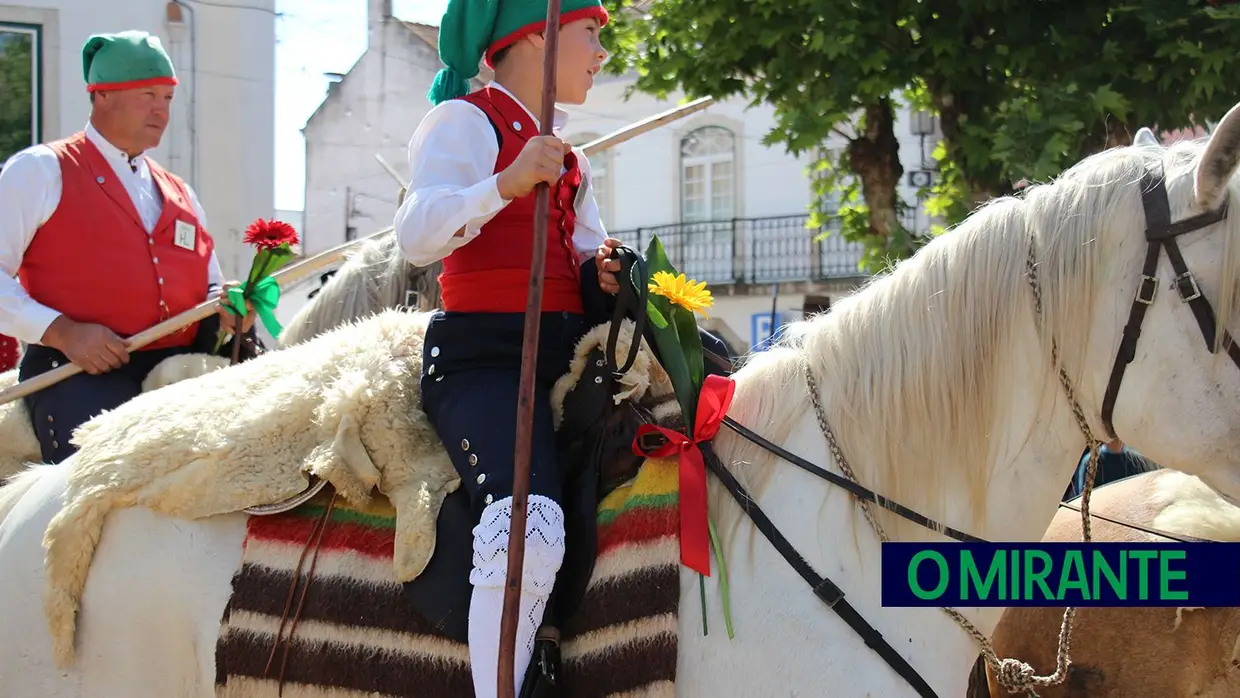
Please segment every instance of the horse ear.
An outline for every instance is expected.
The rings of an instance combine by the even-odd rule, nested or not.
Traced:
[[[1210,210],[1216,208],[1221,202],[1226,192],[1228,183],[1240,160],[1240,104],[1236,104],[1228,111],[1211,135],[1197,166],[1195,185],[1196,202],[1201,209]]]
[[[1153,131],[1147,127],[1141,127],[1137,132],[1133,140],[1133,144],[1142,146],[1149,145],[1160,145],[1159,141]]]

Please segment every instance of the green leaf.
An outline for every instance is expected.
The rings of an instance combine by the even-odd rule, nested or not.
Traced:
[[[696,401],[696,394],[688,361],[682,348],[675,327],[669,324],[661,328],[655,327],[653,333],[663,366],[668,374],[689,429],[693,421]]]
[[[647,311],[648,319],[656,330],[662,330],[669,328],[669,321],[658,308],[653,304],[653,297],[648,300]]]
[[[695,317],[693,313],[681,307],[675,307],[672,311],[672,321],[677,333],[678,341],[686,361],[692,387],[690,398],[692,406],[686,417],[686,422],[691,425],[695,421],[697,400],[704,380],[704,363],[703,348]],[[687,435],[692,436],[692,432]]]
[[[285,243],[278,247],[267,250],[260,250],[254,257],[247,279],[247,286],[251,287],[277,270],[292,261],[295,257],[289,245]]]
[[[647,269],[649,276],[647,282],[652,278],[656,272],[662,271],[666,271],[675,275],[679,273],[670,261],[662,244],[657,235],[653,236],[648,246],[645,256]]]

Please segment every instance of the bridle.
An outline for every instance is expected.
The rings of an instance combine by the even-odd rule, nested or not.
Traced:
[[[1111,419],[1127,365],[1134,360],[1145,312],[1154,301],[1159,281],[1155,274],[1161,250],[1165,247],[1175,273],[1174,286],[1195,315],[1210,353],[1217,353],[1214,311],[1184,261],[1174,238],[1202,229],[1227,218],[1227,200],[1219,208],[1172,223],[1162,163],[1149,167],[1141,178],[1141,195],[1146,221],[1147,252],[1139,284],[1108,383],[1101,414],[1109,438],[1117,438]],[[927,698],[937,696],[929,685],[889,643],[848,602],[843,591],[828,578],[815,571],[762,510],[753,497],[721,461],[709,442],[702,446],[706,464],[761,533],[807,583],[814,594],[840,617],[919,694]],[[859,484],[828,425],[812,370],[806,363],[805,377],[817,419],[834,459],[845,475],[839,476],[784,449],[728,417],[722,423],[743,438],[795,466],[853,494],[881,540],[888,539],[869,508],[872,503],[928,529],[963,542],[987,542],[951,528],[899,504]],[[998,659],[987,638],[954,609],[943,609],[980,643],[984,660],[995,670],[999,682],[1011,691],[1023,690],[1035,697],[1034,687],[1061,684],[1068,676],[1070,639],[1076,608],[1065,609],[1055,672],[1048,676],[1036,676],[1032,667],[1016,659]],[[1091,449],[1080,507],[1066,507],[1081,512],[1084,542],[1091,541],[1089,501],[1095,479],[1100,441],[1093,436],[1070,380],[1059,361],[1057,348],[1052,342],[1052,358],[1077,423]],[[1041,288],[1038,282],[1035,241],[1031,234],[1027,270],[1039,323],[1042,318]],[[1225,331],[1221,345],[1240,369],[1240,350]],[[1186,540],[1156,530],[1099,517],[1118,524],[1177,539]],[[655,450],[657,443],[642,443],[643,450]]]
[[[1217,208],[1174,223],[1170,220],[1170,208],[1166,190],[1163,167],[1159,162],[1144,172],[1141,181],[1141,193],[1146,222],[1147,251],[1140,279],[1103,401],[1102,418],[1108,437],[1117,438],[1112,421],[1113,411],[1127,365],[1133,361],[1146,310],[1153,304],[1160,281],[1155,275],[1161,248],[1166,248],[1168,258],[1176,275],[1172,283],[1183,302],[1188,304],[1197,320],[1208,350],[1213,354],[1219,350],[1215,333],[1215,315],[1209,301],[1204,297],[1196,280],[1187,267],[1175,240],[1178,236],[1201,229],[1225,219],[1228,212],[1228,198]],[[1222,345],[1236,365],[1240,369],[1240,349],[1225,330]]]

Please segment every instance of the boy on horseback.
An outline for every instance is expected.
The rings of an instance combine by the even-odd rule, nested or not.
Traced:
[[[566,551],[563,479],[568,467],[558,460],[549,396],[553,383],[567,372],[577,343],[591,325],[583,306],[582,272],[606,293],[616,293],[619,262],[607,259],[619,242],[606,236],[592,191],[589,162],[556,136],[539,137],[539,122],[529,105],[541,104],[546,4],[544,0],[450,0],[440,25],[439,52],[444,64],[427,97],[436,105],[420,123],[408,146],[412,181],[395,218],[395,231],[406,259],[421,267],[442,259],[442,310],[434,315],[427,330],[421,384],[423,407],[447,448],[468,495],[474,527],[468,638],[476,696],[495,696],[513,484],[513,460],[536,185],[545,181],[551,188],[544,294],[539,342],[525,556],[516,651],[516,691],[519,695],[547,602]],[[607,55],[598,37],[609,16],[598,0],[563,0],[556,75],[558,102],[582,104]],[[470,94],[467,79],[476,75],[483,57],[496,76],[489,86]],[[568,115],[557,108],[554,127],[562,128]]]

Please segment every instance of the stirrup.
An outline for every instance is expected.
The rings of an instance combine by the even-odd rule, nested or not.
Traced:
[[[311,474],[311,484],[299,494],[278,502],[250,507],[243,510],[247,514],[258,516],[272,515],[286,512],[303,504],[316,496],[329,482]]]
[[[543,625],[537,632],[534,652],[529,665],[525,669],[525,676],[519,698],[559,698],[562,694],[563,689],[560,683],[561,656],[559,646],[560,634],[558,629],[549,625]]]

